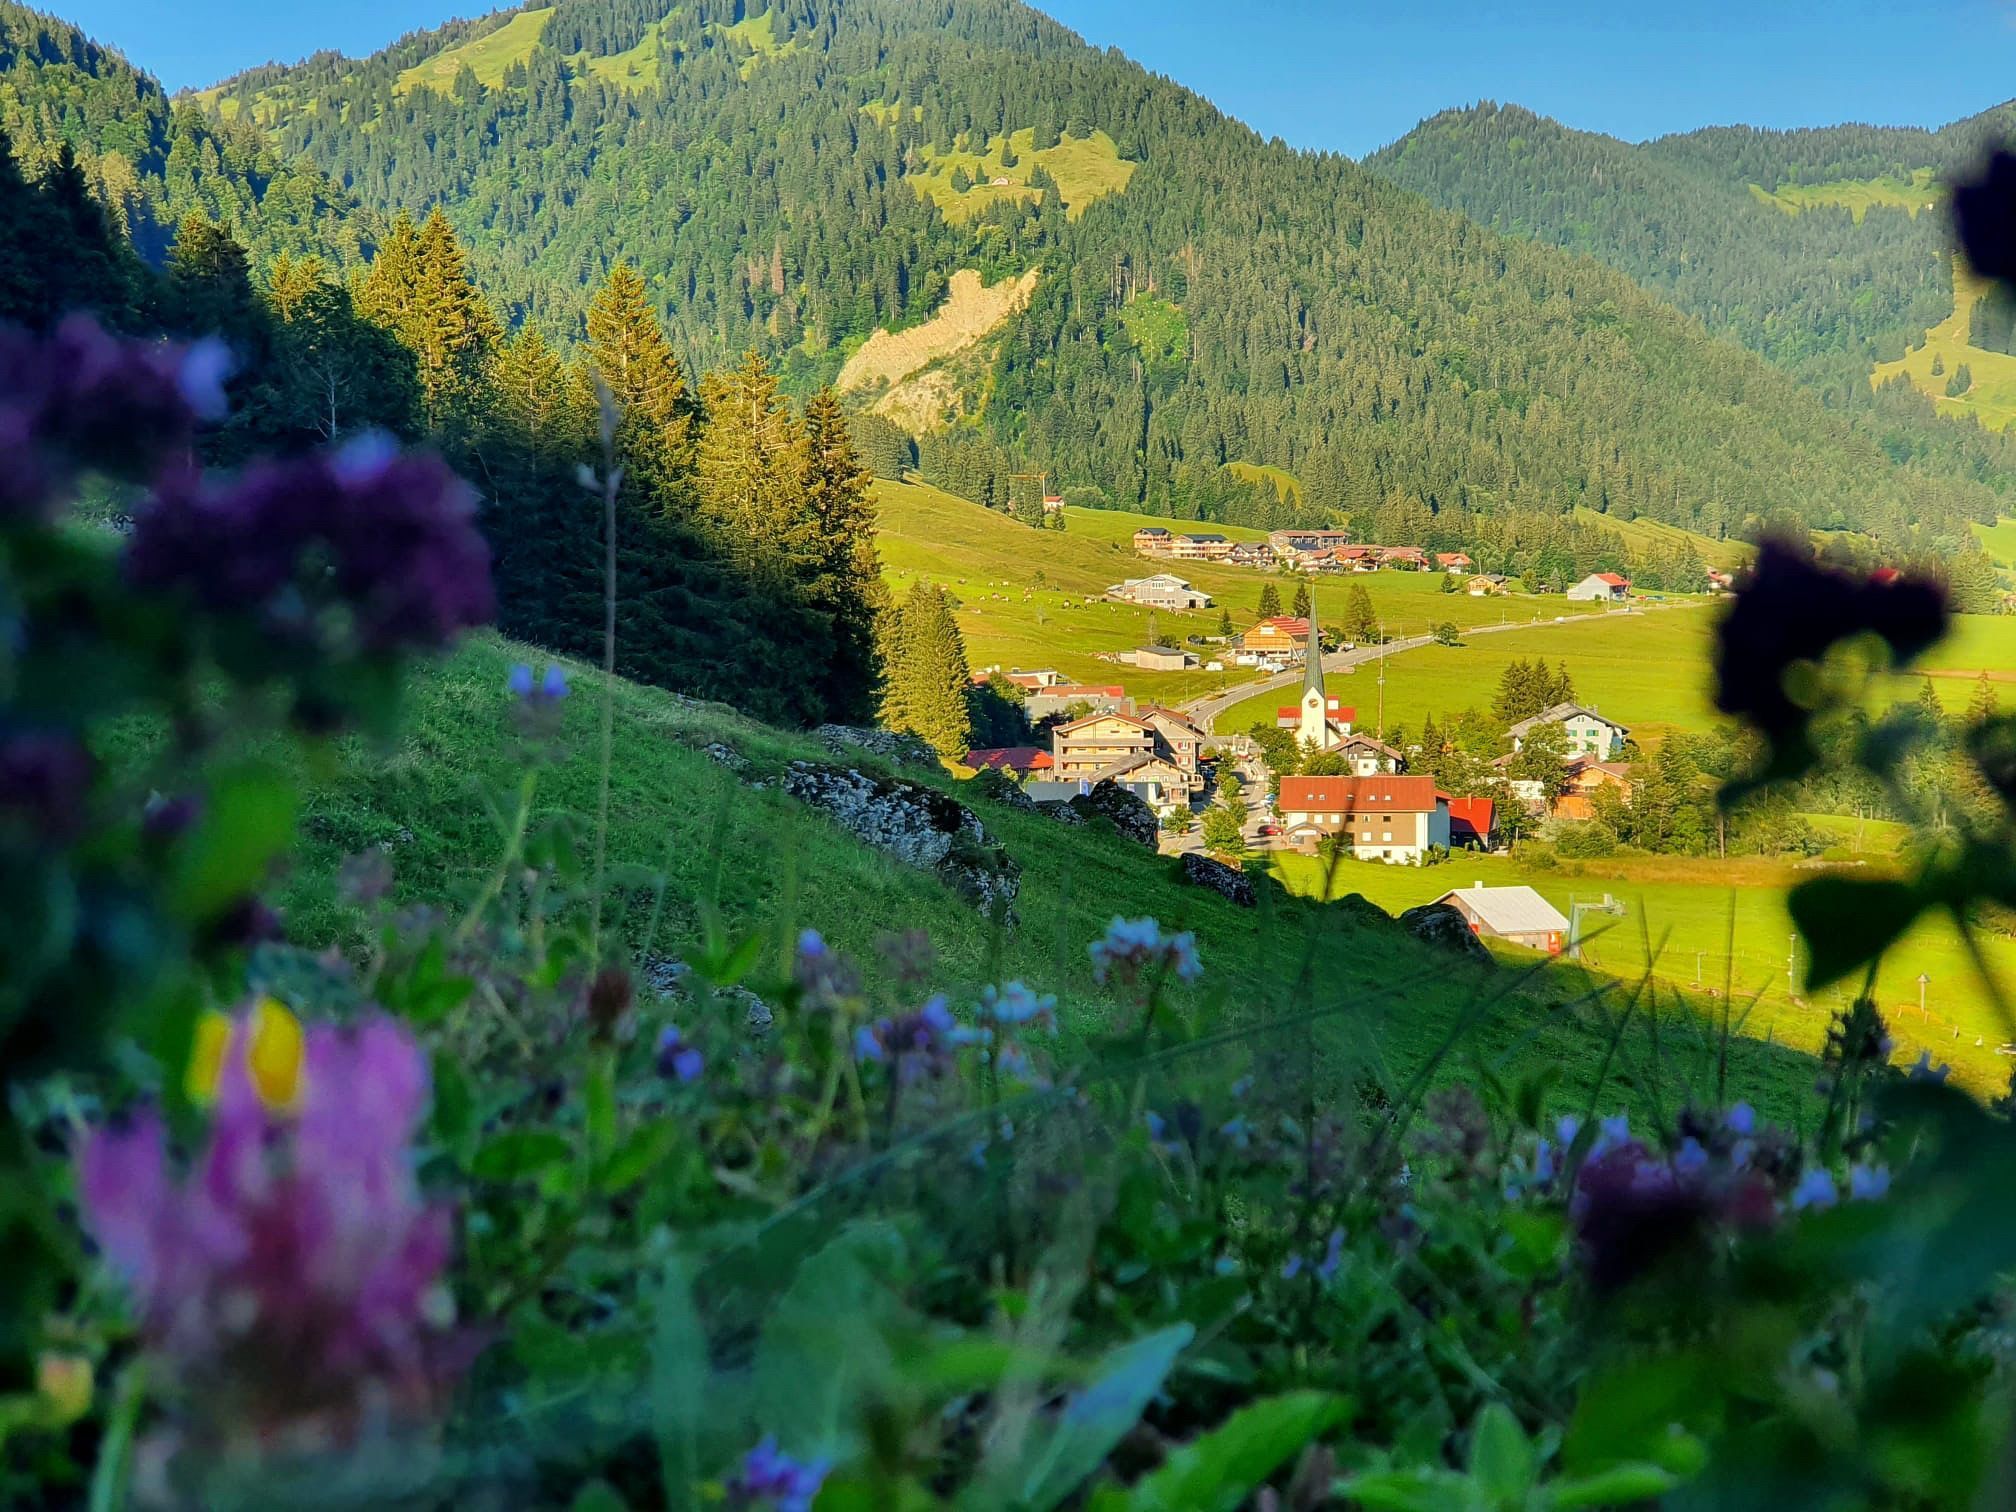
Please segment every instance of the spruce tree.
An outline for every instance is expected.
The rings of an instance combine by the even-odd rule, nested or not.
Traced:
[[[725,553],[751,576],[770,583],[790,580],[811,564],[817,554],[816,525],[804,505],[802,436],[774,375],[759,355],[751,350],[733,372],[704,374],[701,385],[704,420],[697,450],[697,481],[701,516]]]
[[[616,437],[617,453],[638,487],[662,514],[681,514],[691,511],[694,407],[686,379],[652,308],[642,278],[627,262],[618,261],[591,303],[587,314],[588,372],[606,389],[619,414]]]
[[[1306,619],[1309,615],[1312,601],[1309,584],[1306,578],[1298,583],[1291,611],[1294,617]]]
[[[806,510],[813,525],[814,571],[809,587],[810,602],[832,618],[834,643],[821,680],[829,719],[864,720],[870,717],[883,675],[876,640],[878,620],[888,611],[875,542],[875,515],[869,495],[870,475],[854,447],[843,408],[832,388],[821,388],[807,403],[804,424],[802,486]]]
[[[1376,640],[1378,633],[1378,617],[1368,591],[1362,584],[1353,584],[1347,596],[1343,626],[1345,636],[1355,643],[1367,643]]]
[[[424,419],[430,430],[463,430],[483,402],[481,390],[498,335],[497,321],[470,277],[465,254],[445,217],[437,207],[419,229],[402,214],[356,290],[358,311],[393,332],[415,356]]]
[[[1257,612],[1259,619],[1264,620],[1280,616],[1281,612],[1280,596],[1276,584],[1269,582],[1264,584],[1260,594]]]
[[[915,734],[944,756],[961,757],[971,746],[972,731],[967,692],[971,679],[962,639],[944,590],[920,581],[904,602],[891,646],[891,670],[884,708],[884,722],[889,728]]]
[[[1971,695],[1966,714],[1966,723],[1971,727],[1979,727],[1994,719],[1999,711],[1997,694],[1987,672],[1983,670],[1978,677]]]

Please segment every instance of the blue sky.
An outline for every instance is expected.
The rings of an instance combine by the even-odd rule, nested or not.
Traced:
[[[1635,139],[1707,124],[1818,125],[1850,120],[1937,125],[2016,96],[2016,0],[1635,0],[1164,0],[1053,0],[1041,7],[1099,45],[1109,45],[1197,90],[1267,135],[1359,156],[1404,133],[1426,114],[1481,98],[1520,103],[1575,125]],[[331,7],[277,0],[41,0],[177,86],[203,83],[271,58],[290,60],[326,46],[361,54],[454,13],[492,9],[481,0],[349,0]]]

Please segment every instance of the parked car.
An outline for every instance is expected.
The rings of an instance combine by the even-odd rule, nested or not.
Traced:
[[[1281,826],[1275,824],[1267,823],[1260,826],[1257,832],[1258,836],[1265,838],[1279,836],[1282,832]]]

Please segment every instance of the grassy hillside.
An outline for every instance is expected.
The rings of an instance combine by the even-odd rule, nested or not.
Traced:
[[[1100,129],[1078,138],[1064,132],[1054,146],[1036,151],[1033,128],[1021,128],[991,137],[984,148],[926,153],[926,170],[911,177],[918,194],[934,203],[950,222],[965,223],[994,205],[1024,201],[1040,203],[1045,191],[1031,185],[1032,169],[1040,166],[1056,184],[1056,195],[1071,218],[1079,217],[1092,202],[1105,195],[1124,192],[1138,165],[1121,157],[1113,139]],[[963,171],[971,183],[963,189],[954,186],[953,173]]]
[[[1989,429],[2002,430],[2016,420],[2016,356],[1981,348],[1971,343],[1971,319],[1974,305],[1987,287],[1955,258],[1952,271],[1953,307],[1950,316],[1925,330],[1923,343],[1895,361],[1878,364],[1870,375],[1871,386],[1878,386],[1902,374],[1942,412],[1974,418]],[[1972,375],[1972,386],[1956,397],[1946,391],[1957,368],[1964,363]]]
[[[1654,548],[1668,548],[1683,542],[1692,547],[1704,565],[1731,571],[1747,563],[1754,554],[1754,547],[1741,540],[1714,538],[1649,519],[1624,520],[1586,508],[1576,510],[1577,518],[1617,534],[1634,554],[1642,554]]]
[[[422,87],[448,91],[463,68],[468,68],[485,87],[499,87],[510,66],[527,62],[556,9],[550,6],[518,12],[498,27],[473,40],[445,50],[402,72],[394,86],[396,94]]]
[[[1480,977],[1357,911],[1266,893],[1262,907],[1245,911],[1175,879],[1175,865],[1099,829],[1070,827],[981,803],[977,811],[1023,869],[1019,929],[1001,936],[935,879],[878,855],[778,790],[747,787],[702,750],[711,743],[733,748],[759,780],[795,757],[834,759],[821,747],[722,710],[628,684],[618,685],[610,847],[612,873],[632,879],[621,919],[634,950],[676,954],[696,946],[703,909],[716,909],[731,931],[766,930],[781,963],[798,928],[814,927],[869,964],[881,933],[902,927],[928,930],[940,961],[940,979],[957,991],[1018,977],[1059,993],[1062,1027],[1071,1039],[1111,1026],[1121,1009],[1091,978],[1085,947],[1115,913],[1148,914],[1195,931],[1207,976],[1181,1006],[1201,1024],[1243,1023],[1290,1009],[1303,960],[1316,959],[1312,1005],[1342,1013],[1326,1030],[1332,1052],[1396,1077],[1421,1064],[1465,1013],[1492,999],[1470,1044],[1500,1070],[1558,1063],[1568,1098],[1594,1074],[1604,1044],[1589,1012],[1567,1005],[1589,989],[1578,972],[1537,968],[1538,957],[1512,952],[1511,969]],[[303,823],[308,842],[281,895],[292,933],[311,942],[347,937],[358,921],[335,898],[329,882],[342,856],[382,846],[394,863],[403,897],[455,905],[483,884],[498,849],[498,812],[508,810],[525,768],[510,736],[505,674],[510,661],[536,653],[483,637],[413,687],[405,735],[388,751],[350,741],[314,777]],[[596,677],[578,668],[561,738],[568,756],[539,781],[535,822],[583,825],[595,809]],[[1790,1107],[1811,1075],[1795,1061],[1743,1046],[1737,1084],[1771,1105]],[[1693,1024],[1668,1022],[1666,1090],[1703,1067]],[[942,772],[903,772],[957,794],[961,786]],[[657,885],[642,878],[663,879],[663,907],[652,930]],[[1633,1042],[1630,1063],[1644,1065],[1645,1045]]]
[[[1919,166],[1906,177],[1895,174],[1860,180],[1839,180],[1823,183],[1785,183],[1772,190],[1752,183],[1751,191],[1761,200],[1794,215],[1818,207],[1847,209],[1855,223],[1860,224],[1872,208],[1900,209],[1913,218],[1934,208],[1943,191],[1935,184],[1933,169]]]

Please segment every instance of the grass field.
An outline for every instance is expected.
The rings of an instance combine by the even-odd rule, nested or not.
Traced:
[[[1469,707],[1488,708],[1504,669],[1511,661],[1539,658],[1568,665],[1579,700],[1632,727],[1636,739],[1654,744],[1673,728],[1705,728],[1710,722],[1708,659],[1713,616],[1702,608],[1683,607],[1636,615],[1609,615],[1601,624],[1547,625],[1478,637],[1459,647],[1428,646],[1393,655],[1384,666],[1385,728],[1418,732],[1426,716],[1444,717]],[[1330,692],[1357,707],[1359,722],[1369,729],[1377,722],[1379,668],[1375,662],[1330,678]],[[1270,692],[1234,706],[1216,720],[1217,728],[1229,732],[1271,722],[1279,695]],[[1529,615],[1535,602],[1556,609],[1561,599],[1518,603]],[[1489,603],[1513,607],[1512,600],[1483,600]]]
[[[1105,194],[1125,191],[1137,165],[1121,158],[1112,137],[1097,129],[1086,139],[1064,134],[1057,145],[1036,153],[1033,128],[993,137],[983,152],[959,151],[927,156],[927,170],[909,176],[919,195],[931,199],[948,221],[964,222],[996,202],[1040,198],[1043,191],[1028,186],[1032,165],[1040,164],[1053,180],[1069,216],[1075,219],[1092,202]],[[952,187],[952,173],[963,167],[974,184],[963,192]],[[1004,144],[1012,147],[1016,161],[1011,167],[1002,162]],[[1005,185],[992,183],[997,177],[1009,180]]]
[[[1634,553],[1642,553],[1656,547],[1669,548],[1678,541],[1691,545],[1706,566],[1731,571],[1748,563],[1755,554],[1755,548],[1745,541],[1720,540],[1676,526],[1648,519],[1622,520],[1585,507],[1577,507],[1574,515],[1579,521],[1616,533]]]
[[[626,89],[641,89],[655,86],[659,80],[663,49],[663,20],[650,24],[637,45],[618,53],[599,57],[579,53],[569,60],[574,66],[607,83]]]
[[[1271,484],[1277,496],[1285,502],[1300,503],[1303,493],[1303,485],[1295,475],[1279,467],[1236,460],[1224,464],[1225,472],[1243,481]]]
[[[1871,385],[1879,385],[1902,373],[1944,413],[1973,414],[1984,426],[2000,430],[2016,420],[2016,357],[1972,346],[1969,339],[1971,312],[1985,285],[1954,258],[1955,309],[1950,318],[1927,330],[1925,345],[1893,362],[1876,364],[1871,376]],[[1958,396],[1947,397],[1946,385],[1961,362],[1968,366],[1973,380],[1970,390]],[[1945,371],[1935,375],[1930,369],[1937,358]]]
[[[1310,1008],[1330,1015],[1294,1047],[1394,1086],[1443,1044],[1466,1014],[1477,1020],[1443,1074],[1469,1078],[1483,1064],[1510,1078],[1553,1066],[1564,1076],[1555,1098],[1576,1107],[1604,1058],[1608,1034],[1581,998],[1587,978],[1567,966],[1482,974],[1348,908],[1322,907],[1263,886],[1261,906],[1245,910],[1178,880],[1178,867],[1099,828],[1075,828],[980,802],[976,811],[1022,869],[1018,929],[1000,933],[931,876],[871,851],[776,787],[745,787],[702,750],[711,742],[728,745],[764,778],[795,757],[833,758],[811,741],[649,689],[616,684],[610,874],[662,874],[665,910],[651,929],[653,889],[635,883],[610,915],[632,950],[680,954],[694,949],[710,908],[732,933],[765,935],[764,972],[782,967],[797,927],[816,927],[881,981],[875,942],[886,930],[927,930],[939,958],[934,983],[967,1002],[983,983],[1018,977],[1058,993],[1065,1051],[1129,1013],[1118,995],[1092,982],[1085,946],[1120,911],[1195,931],[1206,978],[1172,1005],[1202,1027],[1230,1027]],[[487,879],[524,768],[508,720],[505,668],[539,654],[484,636],[414,683],[402,736],[389,748],[347,739],[303,774],[303,845],[277,897],[294,938],[310,945],[356,939],[362,921],[334,896],[330,880],[341,857],[379,847],[394,861],[401,896],[457,910]],[[597,675],[577,667],[560,742],[572,755],[540,779],[533,827],[571,822],[583,834],[596,807]],[[1812,1071],[1785,1051],[1740,1045],[1733,1088],[1785,1119],[1796,1115]],[[1650,1042],[1644,1024],[1633,1027],[1601,1104],[1653,1111],[1643,1067]],[[1696,1053],[1669,1058],[1663,1095],[1670,1111],[1680,1077],[1700,1083],[1708,1061]],[[966,797],[946,773],[911,769],[905,774]],[[1304,960],[1322,964],[1298,986]]]
[[[1772,193],[1755,184],[1749,186],[1754,197],[1793,215],[1811,207],[1847,208],[1858,225],[1872,207],[1902,209],[1914,218],[1935,205],[1941,191],[1934,183],[1931,168],[1916,168],[1909,180],[1888,176],[1865,180],[1844,180],[1812,185],[1787,184]]]
[[[1512,858],[1465,855],[1441,867],[1415,868],[1347,861],[1335,878],[1338,891],[1356,891],[1394,914],[1471,883],[1531,885],[1566,915],[1573,902],[1595,903],[1607,895],[1624,906],[1623,915],[1585,914],[1586,962],[1596,970],[1631,981],[1650,973],[1686,994],[1699,1013],[1718,1016],[1724,1003],[1735,1004],[1745,1032],[1814,1053],[1824,1038],[1829,1017],[1859,990],[1859,981],[1808,996],[1803,989],[1804,961],[1785,907],[1785,888],[1811,873],[1760,860],[1724,861],[1653,857],[1582,863],[1573,870],[1539,870]],[[2015,1062],[1996,1051],[2016,1030],[2002,1024],[1951,922],[1943,918],[1922,923],[1889,954],[1876,991],[1905,1063],[1928,1049],[1978,1094],[2001,1091]],[[1325,868],[1314,858],[1281,854],[1270,865],[1290,890],[1320,896]],[[2016,942],[1987,936],[1983,949],[1999,979],[2016,989]],[[1916,977],[1928,975],[1925,1015],[1919,1014]],[[1801,984],[1788,991],[1787,962],[1794,955]]]
[[[475,39],[446,50],[400,73],[393,89],[397,95],[421,86],[447,93],[462,68],[467,66],[486,87],[498,87],[510,65],[527,61],[554,12],[554,6],[518,13],[503,25]]]
[[[1292,604],[1298,582],[1291,577],[1222,565],[1152,561],[1132,551],[1131,536],[1145,524],[1178,530],[1206,528],[1236,540],[1264,539],[1265,532],[1251,528],[1187,522],[1122,511],[1067,508],[1065,532],[1038,532],[1002,514],[921,484],[878,481],[874,487],[884,576],[898,595],[920,576],[948,587],[963,601],[959,616],[972,664],[1057,669],[1076,679],[1124,683],[1132,693],[1163,699],[1190,698],[1250,679],[1250,669],[1155,674],[1098,660],[1097,653],[1133,650],[1151,633],[1149,611],[1101,599],[1107,586],[1126,578],[1172,571],[1215,597],[1213,609],[1154,615],[1154,628],[1178,636],[1217,634],[1222,609],[1229,609],[1238,630],[1254,623],[1263,586],[1272,582],[1285,609]],[[1488,599],[1442,594],[1434,573],[1386,572],[1356,576],[1395,635],[1421,633],[1442,619],[1468,626],[1527,616],[1544,603],[1547,614],[1600,613],[1599,607],[1514,595]],[[1319,614],[1337,616],[1350,585],[1333,577],[1315,584]]]

